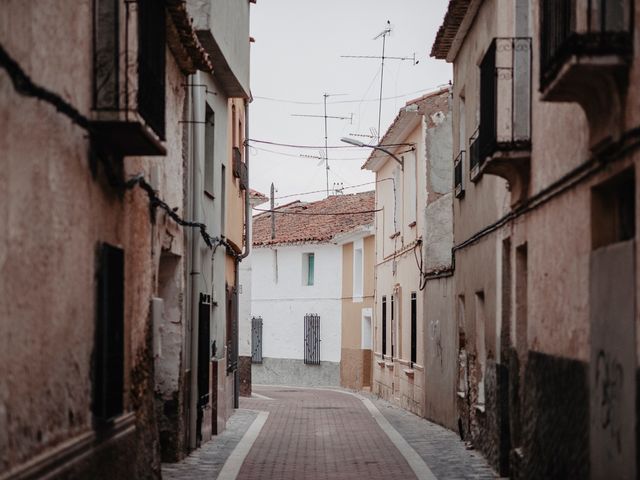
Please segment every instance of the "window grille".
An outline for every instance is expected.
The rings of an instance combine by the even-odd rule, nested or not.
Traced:
[[[320,365],[320,316],[316,314],[307,314],[304,318],[304,363],[307,364]]]
[[[387,297],[383,295],[382,300],[382,310],[381,314],[382,320],[382,355],[387,355]]]
[[[252,342],[251,346],[252,356],[252,363],[262,364],[263,360],[262,353],[263,323],[262,317],[252,317],[251,321],[252,325]]]
[[[416,292],[412,292],[411,295],[411,334],[411,365],[417,362],[417,296]]]

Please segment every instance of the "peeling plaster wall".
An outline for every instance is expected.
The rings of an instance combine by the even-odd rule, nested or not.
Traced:
[[[159,478],[160,454],[153,399],[153,331],[150,319],[150,300],[156,293],[157,265],[163,246],[169,244],[176,255],[182,255],[182,232],[159,214],[152,226],[147,196],[138,188],[119,197],[106,183],[102,175],[92,179],[86,133],[45,103],[17,95],[3,70],[0,74],[0,144],[5,165],[0,174],[2,215],[7,225],[0,235],[0,314],[3,332],[0,347],[0,412],[3,427],[0,436],[0,474],[16,468],[36,455],[52,460],[51,451],[65,442],[80,445],[82,435],[92,432],[91,395],[91,356],[94,348],[96,251],[99,243],[105,241],[125,248],[125,411],[134,412],[135,431],[99,451],[90,445],[82,462],[69,464],[68,478]],[[91,2],[32,2],[4,1],[0,18],[0,42],[37,83],[58,93],[85,115],[91,115]],[[127,158],[124,162],[125,178],[142,172],[147,179],[157,178],[159,194],[183,216],[181,134],[167,129],[166,158]],[[182,114],[184,80],[167,50],[167,124],[175,124]]]

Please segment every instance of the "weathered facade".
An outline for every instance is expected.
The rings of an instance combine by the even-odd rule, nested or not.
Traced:
[[[235,370],[228,351],[237,352],[237,331],[228,329],[225,287],[246,252],[244,191],[248,182],[248,167],[241,151],[244,188],[230,179],[225,191],[224,168],[232,176],[233,148],[243,150],[248,80],[248,0],[229,9],[224,4],[216,7],[232,15],[244,16],[233,40],[221,30],[225,45],[221,48],[241,73],[245,93],[234,90],[230,72],[218,68],[230,93],[204,87],[207,79],[215,85],[214,64],[222,59],[201,24],[193,24],[191,6],[177,0],[153,1],[96,0],[23,5],[19,2],[4,2],[0,9],[0,109],[3,127],[0,143],[9,165],[2,177],[5,217],[16,223],[2,235],[2,299],[24,299],[2,303],[3,360],[0,378],[0,478],[160,478],[160,461],[176,461],[223,428],[234,406]],[[225,236],[225,218],[239,218],[240,231]],[[39,301],[27,302],[31,292],[43,292]],[[209,112],[215,108],[223,121],[216,124]],[[23,198],[19,192],[36,191],[38,195]],[[35,239],[47,237],[44,250]],[[54,25],[65,24],[69,29],[55,30]],[[214,308],[221,291],[220,309]],[[25,128],[32,138],[24,142]],[[234,203],[222,198],[235,195]]]
[[[172,348],[158,330],[168,325],[180,331],[186,322],[180,296],[185,284],[185,233],[175,220],[185,217],[184,185],[187,132],[183,122],[188,118],[185,82],[196,69],[211,70],[210,61],[201,48],[183,8],[175,2],[110,2],[97,0],[78,2],[4,2],[0,8],[0,114],[3,126],[0,141],[6,165],[2,176],[3,216],[8,221],[1,238],[2,339],[0,381],[0,478],[159,478],[161,453],[154,396],[181,388],[179,375],[176,386],[154,382],[165,366],[158,364],[161,347]]]
[[[442,355],[441,322],[446,322],[449,305],[447,298],[448,280],[444,278],[438,282],[445,285],[436,287],[430,276],[448,275],[451,261],[451,223],[450,219],[451,195],[450,151],[451,137],[451,124],[448,87],[407,103],[381,140],[380,145],[395,145],[387,151],[374,151],[363,167],[376,172],[376,233],[375,308],[374,321],[375,343],[373,373],[373,392],[419,415],[425,415],[427,394],[425,389],[427,352],[426,343],[433,344],[427,355],[432,355],[438,345],[440,350],[436,355],[439,364]],[[434,398],[429,407],[430,416],[445,424],[448,420],[437,413],[439,405],[446,409],[451,399],[441,401]],[[430,381],[436,392],[443,389],[438,383],[443,376],[434,375]],[[425,308],[425,295],[429,295],[429,317]],[[436,357],[429,358],[429,366],[435,365]]]
[[[638,475],[637,370],[638,360],[636,258],[638,136],[640,62],[637,55],[640,2],[452,0],[431,54],[454,64],[453,118],[456,199],[454,203],[454,300],[459,332],[459,367],[458,407],[460,433],[486,455],[496,469],[515,478],[634,478]]]

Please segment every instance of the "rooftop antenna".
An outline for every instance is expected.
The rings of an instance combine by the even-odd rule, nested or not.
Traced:
[[[385,60],[395,60],[404,61],[411,60],[414,66],[419,63],[414,53],[412,57],[404,56],[406,57],[399,57],[385,56],[386,38],[391,34],[392,30],[391,24],[389,20],[387,20],[386,28],[372,39],[375,40],[382,38],[382,56],[356,55],[344,55],[340,58],[377,59],[381,60],[381,74],[379,96],[379,104],[377,138],[378,143],[380,142],[381,122],[381,111],[383,91],[384,73]]]
[[[319,118],[324,118],[324,142],[325,148],[324,157],[326,180],[326,195],[329,196],[329,167],[328,144],[328,119],[349,120],[351,124],[353,121],[353,112],[348,116],[331,116],[327,115],[327,98],[334,96],[343,96],[348,94],[335,94],[323,93],[324,115],[291,114],[296,117]],[[322,159],[322,156],[317,158]]]

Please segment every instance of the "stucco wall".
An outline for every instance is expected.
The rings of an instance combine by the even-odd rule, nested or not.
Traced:
[[[156,293],[157,267],[162,245],[172,235],[178,255],[182,251],[182,231],[166,225],[164,216],[159,214],[155,226],[150,222],[148,198],[139,188],[120,197],[108,186],[102,173],[93,178],[89,162],[87,134],[47,104],[16,94],[4,70],[0,72],[0,138],[4,167],[0,175],[0,209],[7,225],[0,234],[0,316],[3,333],[0,348],[0,472],[4,472],[39,454],[45,455],[65,442],[75,443],[84,434],[93,431],[91,408],[91,357],[94,346],[96,287],[96,253],[99,242],[108,242],[125,248],[125,411],[135,411],[136,434],[122,437],[124,448],[106,449],[100,461],[91,456],[74,473],[83,478],[123,477],[134,478],[144,470],[151,475],[159,475],[159,451],[153,404],[153,376],[152,331],[149,313],[150,300]],[[56,92],[84,114],[91,117],[91,1],[27,3],[12,1],[3,3],[0,18],[0,42],[38,84]],[[181,130],[167,131],[166,158],[127,158],[123,164],[126,177],[140,173],[151,179],[152,166],[159,168],[159,193],[183,215]],[[184,79],[168,54],[167,75],[168,91],[167,120],[175,123],[182,113]]]
[[[341,345],[341,290],[342,262],[340,245],[309,244],[296,246],[277,246],[278,282],[275,281],[275,259],[274,248],[254,248],[252,260],[252,314],[263,318],[263,356],[274,358],[304,359],[304,315],[311,313],[320,315],[321,347],[321,360],[331,362],[339,362]],[[302,259],[304,253],[315,253],[315,277],[313,286],[302,285]]]
[[[357,389],[371,385],[373,329],[375,243],[374,236],[370,235],[342,245],[342,344],[341,348],[340,381],[342,386]],[[354,248],[362,249],[363,253],[362,261],[363,285],[362,297],[354,298]],[[367,339],[362,338],[366,334],[365,315],[370,319],[370,330],[371,338]],[[370,344],[370,348],[364,348]]]

